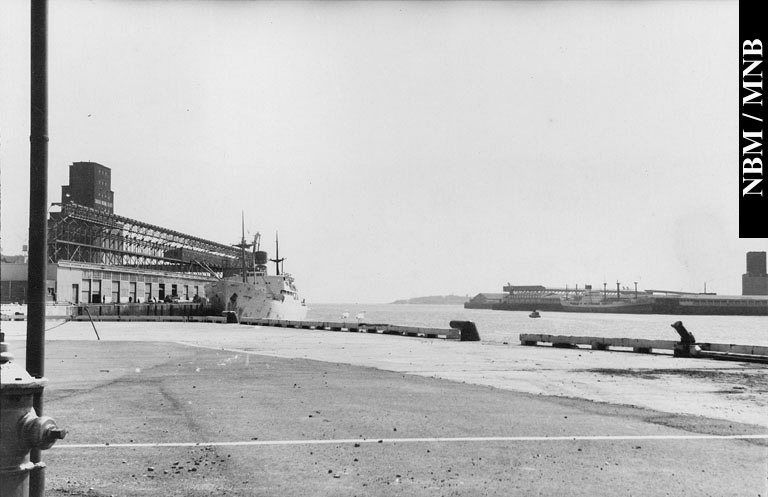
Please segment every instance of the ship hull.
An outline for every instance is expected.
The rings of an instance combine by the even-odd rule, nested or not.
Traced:
[[[565,304],[560,302],[542,301],[540,302],[506,302],[494,304],[492,309],[497,310],[528,311],[539,310],[537,311],[586,313],[608,313],[631,314],[649,314],[654,312],[651,303],[617,305]]]
[[[578,304],[562,303],[563,312],[592,313],[606,313],[629,314],[649,314],[653,312],[653,308],[652,303],[648,302],[642,303],[618,303],[596,304]]]
[[[235,312],[239,320],[243,318],[257,318],[283,320],[302,320],[306,318],[307,308],[296,296],[282,294],[276,295],[271,294],[265,286],[237,280],[222,279],[206,286],[206,296],[209,300],[214,314],[230,311]]]

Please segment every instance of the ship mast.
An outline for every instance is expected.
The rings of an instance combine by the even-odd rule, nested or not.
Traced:
[[[241,248],[242,269],[242,273],[243,283],[247,282],[246,252],[244,251],[252,245],[246,243],[245,239],[244,222],[244,212],[241,212],[242,224],[242,236],[240,244],[233,245],[234,247]]]
[[[247,277],[246,258],[245,254],[246,244],[244,234],[245,234],[244,229],[244,212],[241,211],[242,231],[241,245],[242,257],[242,267],[243,271],[242,272],[243,282],[247,282]]]
[[[270,261],[275,262],[276,266],[276,275],[280,275],[281,274],[280,267],[280,263],[282,263],[285,259],[279,257],[279,242],[278,233],[276,230],[276,254],[274,259],[270,259]]]

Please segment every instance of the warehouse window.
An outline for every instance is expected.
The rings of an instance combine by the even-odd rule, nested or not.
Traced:
[[[90,291],[91,281],[88,279],[82,279],[81,292],[82,290],[81,297],[80,301],[87,303],[91,302],[90,295]]]
[[[101,284],[101,280],[95,279],[91,281],[91,297],[90,302],[95,303],[102,303]]]

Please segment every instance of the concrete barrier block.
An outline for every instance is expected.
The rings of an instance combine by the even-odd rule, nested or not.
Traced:
[[[470,321],[450,321],[449,325],[451,328],[460,330],[460,341],[480,341],[480,336],[478,331],[474,322]]]
[[[578,348],[577,344],[566,342],[553,342],[551,347],[558,348],[566,348],[571,349]]]

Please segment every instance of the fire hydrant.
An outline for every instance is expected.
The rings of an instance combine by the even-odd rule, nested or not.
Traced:
[[[37,467],[45,467],[42,462],[36,464],[30,461],[30,450],[46,450],[53,446],[56,440],[65,438],[66,430],[59,428],[52,418],[45,416],[39,418],[33,407],[33,396],[42,391],[46,382],[45,378],[36,379],[31,376],[19,365],[12,361],[13,357],[7,350],[7,345],[4,341],[4,334],[0,333],[0,494],[4,497],[27,497],[29,493],[29,476],[31,471]]]

